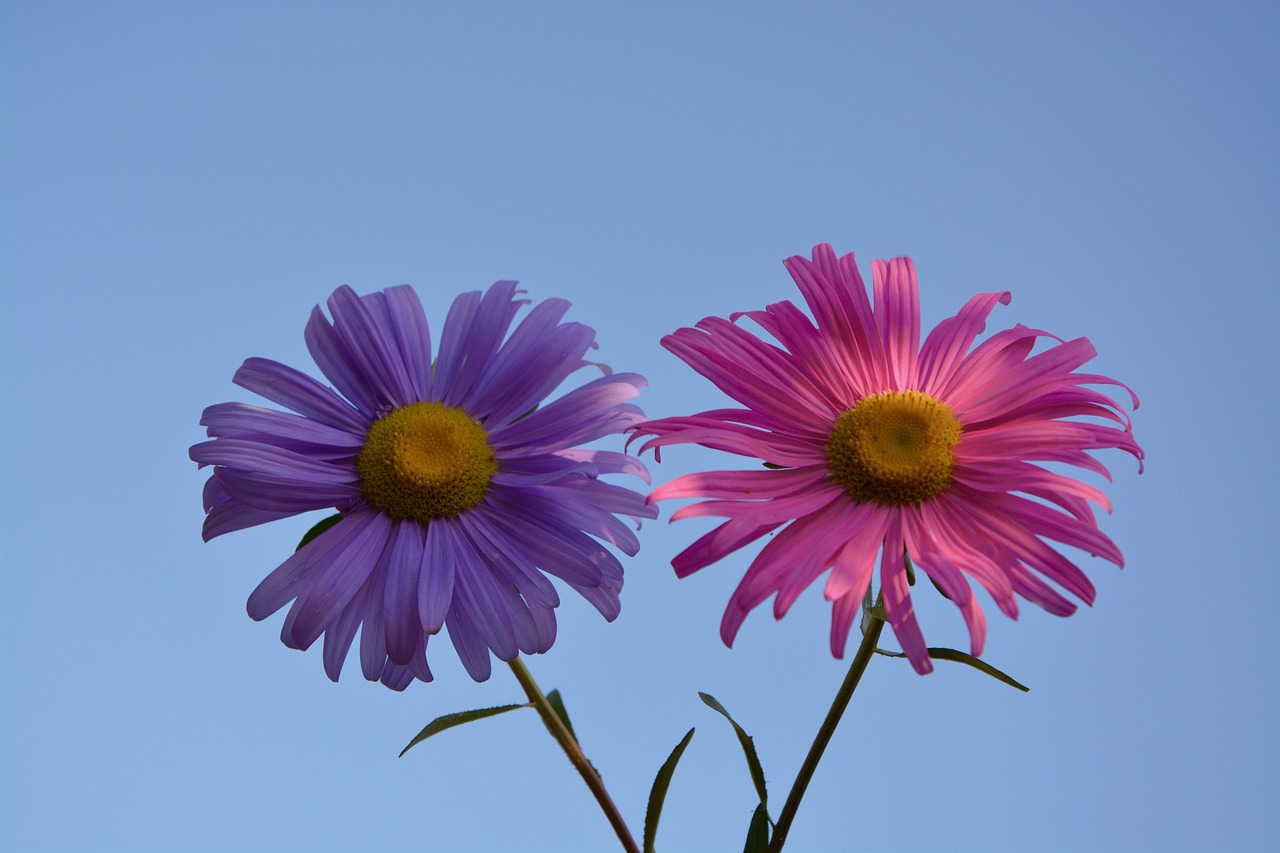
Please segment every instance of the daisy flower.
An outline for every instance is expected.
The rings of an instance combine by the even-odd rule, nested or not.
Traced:
[[[674,558],[672,565],[682,578],[785,526],[756,556],[731,598],[721,623],[721,637],[730,646],[749,611],[774,595],[774,617],[781,618],[808,586],[829,570],[823,594],[833,605],[830,649],[840,658],[879,561],[884,613],[904,651],[920,674],[933,669],[909,593],[908,557],[964,614],[974,656],[982,653],[987,624],[969,581],[977,581],[1004,614],[1016,619],[1019,596],[1063,617],[1077,608],[1062,592],[1092,604],[1096,591],[1084,573],[1049,542],[1060,543],[1123,566],[1121,552],[1098,528],[1091,502],[1111,511],[1104,493],[1056,469],[1072,465],[1110,477],[1089,451],[1118,447],[1142,459],[1128,416],[1114,399],[1088,386],[1124,386],[1109,377],[1075,372],[1097,353],[1087,339],[1065,340],[1018,324],[973,346],[995,304],[1009,304],[1009,292],[979,294],[929,333],[922,345],[917,277],[910,258],[872,261],[874,306],[851,254],[837,257],[829,244],[784,262],[813,314],[813,321],[788,300],[726,319],[712,317],[664,338],[662,344],[744,407],[645,422],[632,431],[650,437],[640,451],[688,442],[761,460],[770,470],[708,472],[685,475],[655,490],[648,499],[705,498],[677,511],[670,520],[702,516],[728,519]],[[762,340],[735,323],[741,315],[751,318],[781,346]]]
[[[600,480],[600,474],[631,474],[649,482],[644,465],[621,452],[578,447],[643,421],[642,411],[629,402],[646,382],[637,374],[608,372],[543,406],[543,401],[572,373],[591,364],[583,357],[595,344],[592,328],[562,321],[570,303],[556,298],[541,302],[511,330],[521,305],[514,281],[499,281],[487,291],[459,295],[447,315],[434,360],[427,320],[416,293],[405,285],[361,297],[344,285],[328,299],[331,323],[317,305],[305,328],[305,341],[313,359],[337,391],[290,367],[267,359],[249,358],[232,381],[293,412],[275,411],[232,401],[206,408],[201,421],[211,439],[190,448],[191,459],[213,469],[204,489],[204,539],[306,512],[336,508],[341,517],[267,576],[248,599],[248,614],[261,621],[292,602],[280,635],[288,647],[305,650],[323,635],[324,671],[336,682],[358,628],[363,676],[401,691],[413,680],[431,681],[426,652],[429,638],[444,628],[469,676],[480,682],[491,675],[490,651],[502,660],[549,650],[556,636],[557,589],[546,575],[558,578],[589,601],[609,621],[619,615],[623,568],[602,541],[631,556],[640,548],[635,532],[618,517],[657,517],[639,493]]]

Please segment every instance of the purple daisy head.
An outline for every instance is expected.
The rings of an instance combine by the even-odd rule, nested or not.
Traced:
[[[555,639],[558,593],[547,575],[561,579],[612,621],[619,613],[623,566],[602,541],[631,556],[640,548],[635,532],[622,520],[657,517],[640,493],[600,480],[601,474],[628,474],[649,481],[645,465],[621,452],[579,447],[643,421],[642,411],[630,402],[645,383],[640,375],[602,370],[604,375],[542,405],[571,373],[593,364],[583,358],[595,344],[591,327],[562,320],[571,304],[558,298],[539,303],[512,329],[521,305],[514,281],[498,281],[486,293],[468,292],[453,301],[433,360],[428,322],[415,291],[405,285],[362,296],[343,285],[328,300],[332,323],[317,305],[305,328],[305,340],[312,357],[335,390],[286,365],[260,358],[247,359],[232,381],[293,412],[277,411],[235,402],[209,406],[201,420],[211,439],[190,448],[193,461],[213,468],[204,490],[204,539],[313,510],[336,509],[341,517],[261,581],[248,600],[249,616],[261,621],[291,602],[280,636],[288,647],[304,650],[324,635],[324,671],[336,682],[358,628],[363,676],[401,691],[413,680],[432,681],[426,653],[429,638],[444,628],[470,677],[480,682],[491,675],[490,652],[503,660],[548,650]]]
[[[829,244],[819,244],[809,258],[794,256],[785,262],[814,319],[787,300],[727,319],[709,318],[664,338],[662,344],[744,406],[652,421],[636,426],[636,436],[652,436],[641,450],[688,442],[760,459],[771,469],[688,474],[654,490],[649,499],[706,498],[677,511],[670,520],[702,515],[728,519],[677,556],[672,564],[682,578],[783,527],[754,559],[731,599],[721,624],[722,639],[730,645],[749,611],[774,595],[774,615],[780,619],[806,588],[829,570],[823,595],[834,605],[830,649],[839,658],[872,583],[877,561],[886,619],[918,672],[933,668],[909,594],[909,565],[914,562],[961,611],[969,628],[973,655],[982,654],[987,623],[969,582],[977,581],[1007,616],[1017,618],[1019,596],[1064,617],[1077,607],[1051,584],[1090,604],[1095,590],[1085,574],[1046,540],[1070,546],[1121,565],[1120,549],[1098,529],[1091,503],[1111,510],[1102,491],[1043,465],[1074,466],[1110,477],[1091,452],[1116,447],[1143,459],[1128,417],[1118,402],[1090,386],[1124,386],[1109,377],[1076,372],[1096,354],[1088,339],[1065,340],[1018,324],[972,347],[996,304],[1009,304],[1009,292],[980,293],[921,340],[918,284],[910,258],[872,261],[874,305],[851,253],[838,258]],[[754,321],[782,346],[767,342],[735,323],[742,315]]]

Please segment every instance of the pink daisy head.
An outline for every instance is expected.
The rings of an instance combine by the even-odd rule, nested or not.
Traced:
[[[286,365],[260,358],[247,359],[232,380],[293,412],[231,402],[210,406],[201,419],[211,439],[190,448],[191,459],[213,469],[204,490],[204,539],[313,510],[336,509],[341,517],[262,580],[248,600],[249,615],[258,621],[291,604],[280,635],[287,646],[305,650],[323,635],[325,672],[336,681],[357,632],[362,674],[400,691],[415,679],[430,681],[427,641],[444,628],[468,673],[477,681],[490,677],[490,653],[503,660],[548,650],[555,639],[558,592],[547,576],[555,576],[611,620],[619,614],[623,567],[603,541],[632,556],[640,544],[624,518],[657,517],[642,495],[601,479],[602,474],[631,474],[649,482],[644,465],[620,452],[579,447],[644,420],[632,402],[645,382],[638,374],[614,373],[583,359],[595,343],[591,327],[561,322],[570,304],[557,298],[541,302],[512,328],[523,304],[513,281],[500,281],[486,291],[461,294],[448,312],[434,355],[426,316],[414,290],[403,286],[361,296],[344,285],[327,300],[332,322],[316,306],[304,331],[308,349],[333,389]],[[574,372],[593,365],[605,373],[550,402],[545,400]]]
[[[1009,292],[979,294],[921,340],[918,284],[911,259],[873,260],[873,305],[851,253],[838,258],[829,244],[820,244],[809,259],[797,255],[784,262],[813,314],[812,320],[788,300],[726,319],[713,317],[663,338],[663,345],[745,407],[650,421],[633,428],[636,436],[651,436],[641,450],[688,442],[761,460],[769,469],[688,474],[654,490],[648,499],[704,498],[675,512],[671,521],[702,515],[728,519],[674,558],[673,567],[682,578],[782,527],[752,562],[723,615],[720,636],[730,645],[749,611],[773,595],[775,617],[781,618],[804,590],[828,570],[823,596],[833,603],[831,650],[839,658],[873,580],[877,556],[886,619],[918,673],[931,672],[932,664],[910,599],[907,558],[959,607],[968,625],[973,655],[982,654],[987,624],[969,581],[976,580],[1008,617],[1017,618],[1019,596],[1063,617],[1077,608],[1062,591],[1091,604],[1096,591],[1083,572],[1049,543],[1058,542],[1123,565],[1119,548],[1098,529],[1091,502],[1111,511],[1102,491],[1037,463],[1059,463],[1110,475],[1088,451],[1118,447],[1142,459],[1128,416],[1114,399],[1089,386],[1124,386],[1109,377],[1075,372],[1097,353],[1086,338],[1067,341],[1020,324],[973,345],[994,305],[1010,303]],[[781,345],[770,344],[735,323],[741,315],[751,318]]]

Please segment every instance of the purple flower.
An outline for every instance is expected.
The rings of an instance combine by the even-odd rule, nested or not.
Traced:
[[[305,512],[334,508],[342,517],[268,575],[248,598],[248,615],[260,621],[293,601],[281,630],[284,644],[303,651],[324,635],[324,670],[335,682],[359,627],[363,676],[402,691],[413,679],[432,680],[426,654],[428,638],[444,628],[471,678],[481,682],[491,675],[490,651],[500,659],[547,651],[555,640],[558,593],[547,575],[558,577],[611,620],[619,614],[624,569],[602,541],[631,556],[640,548],[636,534],[618,516],[655,518],[642,495],[599,479],[600,474],[630,474],[649,481],[645,465],[621,452],[577,447],[643,421],[641,409],[628,403],[645,383],[640,375],[608,372],[543,406],[544,399],[587,362],[583,355],[596,344],[590,326],[560,322],[571,304],[558,298],[541,302],[507,335],[521,306],[514,281],[501,281],[487,291],[462,294],[451,306],[433,362],[428,320],[414,291],[405,285],[361,297],[344,285],[327,300],[333,323],[316,306],[304,332],[313,359],[340,394],[290,366],[250,357],[232,381],[298,414],[227,402],[206,408],[201,421],[211,439],[191,447],[191,459],[214,469],[204,489],[204,539]]]

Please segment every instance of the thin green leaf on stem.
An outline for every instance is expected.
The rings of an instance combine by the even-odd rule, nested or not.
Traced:
[[[708,694],[699,692],[699,696],[705,704],[725,717],[734,728],[746,759],[751,777],[758,795],[760,805],[765,807],[767,816],[767,791],[764,773],[755,748],[753,740],[716,699]]]
[[[553,689],[545,695],[548,702],[564,724],[570,735],[577,741],[576,733],[572,725],[560,693],[558,689]]]
[[[744,848],[744,853],[767,853],[770,839],[770,821],[765,805],[762,803],[757,806],[753,814]]]
[[[928,647],[927,652],[931,659],[951,661],[966,664],[990,676],[1023,692],[1029,692],[1029,688],[1002,671],[977,657],[954,649],[938,647]],[[903,652],[895,652],[877,648],[875,652],[883,656],[897,658],[907,658]]]
[[[532,707],[531,703],[524,704],[512,704],[449,714],[436,718],[420,731],[399,754],[400,758],[414,746],[442,731],[473,721],[519,709]]]
[[[643,853],[655,853],[654,843],[659,820],[667,792],[677,765],[683,753],[694,735],[695,729],[691,728],[659,769],[652,787],[646,811],[645,825],[643,839]]]

